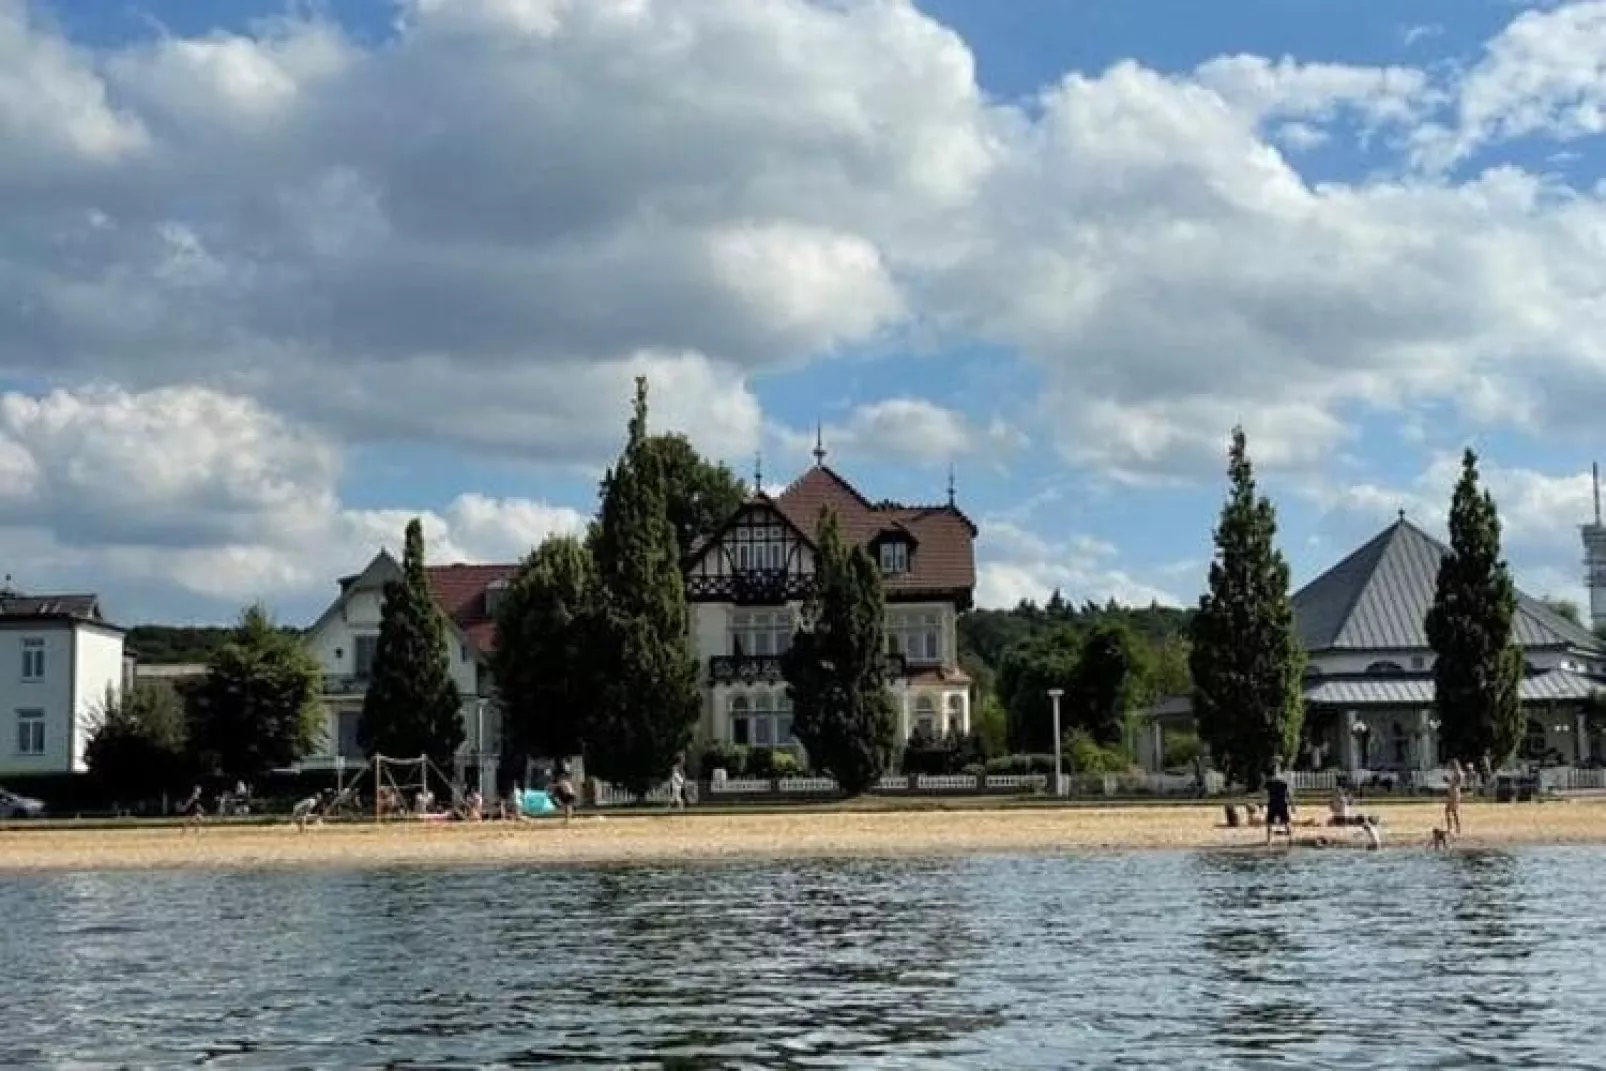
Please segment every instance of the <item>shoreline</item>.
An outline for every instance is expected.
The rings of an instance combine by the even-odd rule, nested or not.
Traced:
[[[178,826],[9,829],[0,831],[0,873],[112,870],[423,867],[488,865],[532,866],[849,857],[861,858],[1161,850],[1265,850],[1263,828],[1225,828],[1220,806],[1119,806],[1056,808],[877,810],[746,813],[583,813],[568,824],[555,817],[522,822],[315,825],[301,833],[288,823],[203,826],[197,833]],[[1593,799],[1532,804],[1467,803],[1462,807],[1465,833],[1452,850],[1551,845],[1606,845],[1606,800]],[[1414,803],[1379,803],[1361,808],[1383,820],[1384,850],[1428,850],[1430,830],[1442,823],[1442,809]],[[1358,830],[1295,826],[1296,839],[1329,838],[1329,850],[1361,846]],[[1298,817],[1326,817],[1326,807],[1305,806]]]

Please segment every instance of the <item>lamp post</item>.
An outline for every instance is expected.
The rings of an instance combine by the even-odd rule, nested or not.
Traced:
[[[485,700],[481,698],[476,700],[476,729],[475,740],[476,762],[476,786],[483,796],[485,792],[484,778],[485,768],[484,725]]]
[[[1052,688],[1047,691],[1052,707],[1055,784],[1054,790],[1055,796],[1061,796],[1065,793],[1062,771],[1061,712],[1060,702],[1064,694],[1063,688]]]
[[[1358,769],[1362,770],[1366,769],[1369,758],[1369,739],[1372,729],[1363,721],[1357,720],[1353,725],[1351,730],[1357,741],[1358,747]]]

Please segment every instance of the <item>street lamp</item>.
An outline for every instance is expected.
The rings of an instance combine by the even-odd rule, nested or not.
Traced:
[[[1047,692],[1052,704],[1054,762],[1055,780],[1055,796],[1064,795],[1064,783],[1062,773],[1062,765],[1061,720],[1060,703],[1064,693],[1063,688],[1051,688]]]
[[[1359,747],[1359,769],[1366,769],[1369,758],[1369,738],[1372,730],[1364,721],[1358,720],[1353,724],[1351,731],[1357,739]]]

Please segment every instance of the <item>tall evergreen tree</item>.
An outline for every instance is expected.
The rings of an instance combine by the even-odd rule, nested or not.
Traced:
[[[443,618],[429,590],[425,571],[423,534],[420,521],[416,517],[407,525],[401,579],[389,581],[384,587],[380,629],[358,729],[358,740],[365,753],[403,757],[426,756],[440,768],[449,765],[465,738],[460,695],[450,673]]]
[[[1425,622],[1428,639],[1437,656],[1434,667],[1435,691],[1442,744],[1449,757],[1477,765],[1489,760],[1496,768],[1512,755],[1521,737],[1523,726],[1518,691],[1523,669],[1522,653],[1512,642],[1516,602],[1515,588],[1501,553],[1501,527],[1494,501],[1487,491],[1480,491],[1476,454],[1470,449],[1464,453],[1461,476],[1453,494],[1449,521],[1450,550],[1440,563],[1434,601]]]
[[[601,674],[587,738],[587,771],[641,795],[669,774],[676,758],[688,747],[701,707],[697,668],[689,643],[689,617],[676,533],[668,514],[665,481],[660,460],[647,439],[647,380],[639,376],[625,451],[604,480],[600,516],[590,535],[600,594],[595,636]]]
[[[1274,762],[1294,757],[1303,721],[1301,685],[1305,657],[1297,639],[1289,593],[1289,567],[1275,544],[1276,514],[1269,500],[1258,494],[1242,428],[1234,428],[1229,455],[1230,490],[1214,535],[1216,553],[1209,570],[1208,587],[1190,624],[1192,647],[1189,658],[1193,687],[1193,707],[1200,733],[1218,767],[1229,779],[1257,791]]]
[[[202,771],[250,780],[273,769],[287,767],[309,752],[323,732],[320,699],[322,680],[318,664],[298,638],[275,626],[265,609],[256,604],[246,609],[230,640],[214,653],[205,676],[191,694],[188,741]]]
[[[898,732],[885,677],[884,602],[878,567],[863,548],[846,546],[834,513],[823,511],[815,550],[813,588],[802,612],[802,624],[781,664],[793,710],[793,731],[806,750],[813,765],[832,774],[846,793],[857,796],[877,784],[888,765]]]
[[[497,611],[497,649],[491,662],[503,715],[503,756],[521,761],[528,757],[563,758],[582,752],[587,715],[599,681],[594,654],[598,649],[594,637],[597,591],[594,563],[584,542],[573,536],[550,536],[525,559]]]

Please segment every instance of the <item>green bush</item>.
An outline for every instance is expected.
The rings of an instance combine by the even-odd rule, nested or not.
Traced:
[[[792,750],[764,747],[756,747],[749,751],[745,777],[764,779],[800,776],[803,772],[802,764]]]
[[[1054,768],[1054,760],[1052,754],[1011,754],[986,761],[984,768],[987,775],[1006,776],[1020,776],[1036,774],[1052,775]]]
[[[1128,772],[1132,765],[1131,757],[1122,749],[1116,746],[1101,746],[1086,731],[1078,729],[1071,732],[1066,738],[1064,750],[1069,759],[1071,769],[1076,773],[1089,775],[1118,774]]]
[[[1166,768],[1192,767],[1202,753],[1203,745],[1196,733],[1185,731],[1165,734],[1163,763]]]
[[[783,778],[802,777],[805,772],[803,765],[794,752],[790,750],[776,750],[771,752],[771,776],[777,778]]]
[[[746,776],[751,761],[747,749],[739,745],[726,742],[710,743],[701,754],[696,772],[700,778],[711,779],[715,769],[725,769],[727,777],[734,779]]]

